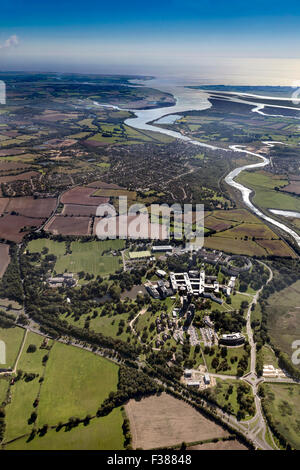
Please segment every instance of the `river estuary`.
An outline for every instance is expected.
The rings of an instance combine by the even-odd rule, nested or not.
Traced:
[[[155,79],[146,82],[137,81],[131,83],[138,84],[157,89],[164,92],[170,93],[176,98],[176,104],[173,106],[153,109],[141,110],[127,110],[135,114],[135,117],[126,120],[125,124],[137,129],[161,133],[198,146],[224,151],[224,149],[194,140],[178,132],[156,126],[155,122],[161,120],[164,116],[168,116],[169,123],[177,119],[172,116],[179,112],[208,109],[212,106],[209,100],[209,94],[203,91],[186,88],[175,83],[171,84],[167,81]],[[235,181],[235,179],[242,171],[252,169],[265,167],[269,164],[269,160],[266,156],[246,150],[243,146],[237,145],[229,147],[233,151],[242,152],[255,157],[259,159],[259,162],[234,169],[225,177],[225,182],[232,187],[240,191],[245,205],[255,214],[269,223],[277,227],[294,239],[300,249],[300,236],[286,225],[267,215],[254,205],[251,199],[252,190]],[[255,94],[252,102],[244,101],[241,96],[229,98],[234,101],[254,105],[252,112],[261,112],[264,106],[259,103],[255,102]],[[291,212],[273,209],[269,210],[276,215],[290,217]],[[280,142],[262,142],[266,145],[272,146],[275,143],[282,143]],[[100,104],[96,102],[94,104],[100,106],[110,106]],[[272,105],[275,109],[281,106]],[[126,109],[112,106],[117,109]],[[261,95],[256,97],[261,99]]]

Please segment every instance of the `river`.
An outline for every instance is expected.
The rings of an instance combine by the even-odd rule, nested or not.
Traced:
[[[173,106],[153,109],[141,110],[127,110],[135,114],[135,117],[126,120],[125,124],[137,129],[161,133],[198,146],[224,151],[224,149],[194,140],[178,132],[156,126],[154,122],[167,115],[173,115],[180,112],[196,110],[203,110],[211,107],[209,100],[209,93],[198,90],[186,88],[175,82],[172,84],[168,81],[154,79],[145,81],[130,81],[135,85],[139,84],[172,94],[176,100],[176,104]],[[246,170],[265,167],[269,164],[269,159],[261,154],[252,152],[245,149],[241,146],[234,145],[230,147],[231,150],[245,153],[256,157],[262,160],[257,163],[240,167],[233,170],[225,177],[225,182],[232,187],[239,190],[241,193],[244,204],[254,213],[261,218],[280,229],[292,237],[300,249],[300,236],[293,230],[284,224],[263,213],[260,209],[255,206],[251,200],[252,190],[235,181],[235,179],[241,172]],[[262,104],[256,102],[254,97],[253,102],[245,101],[243,101],[241,96],[229,98],[233,101],[240,102],[250,105],[254,105],[253,112],[261,112]],[[277,211],[277,215],[288,216],[286,211]],[[276,143],[282,142],[262,142],[266,145],[272,146]],[[94,102],[95,105],[102,106],[108,106]],[[110,106],[117,109],[126,109],[115,106]],[[281,106],[272,105],[275,109]],[[261,99],[261,95],[256,97]],[[272,212],[275,213],[273,208]]]

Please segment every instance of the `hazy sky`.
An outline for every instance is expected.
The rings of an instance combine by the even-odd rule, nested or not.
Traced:
[[[219,78],[234,74],[237,80],[244,80],[255,75],[260,81],[272,77],[283,82],[300,79],[300,1],[254,0],[247,2],[240,0],[147,0],[106,1],[98,0],[54,0],[43,2],[39,0],[0,0],[0,69],[66,71],[127,73],[168,74],[188,75],[205,78],[214,73]],[[254,74],[253,67],[262,71]]]

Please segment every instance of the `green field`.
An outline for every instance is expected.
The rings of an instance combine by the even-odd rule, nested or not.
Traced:
[[[272,175],[265,172],[248,172],[244,171],[238,176],[237,181],[254,190],[255,192],[254,203],[260,207],[265,208],[299,211],[300,209],[300,199],[280,192],[273,189],[276,187],[282,187],[288,184],[288,180],[283,180],[275,179]]]
[[[267,309],[268,315],[268,331],[273,343],[285,352],[290,356],[293,352],[291,346],[293,341],[299,339],[300,335],[300,312],[299,308],[300,302],[300,281],[297,282],[279,292],[273,294],[269,297]]]
[[[237,374],[238,364],[239,361],[242,356],[247,355],[243,347],[227,348],[227,353],[226,360],[227,358],[228,369],[224,371],[225,370],[217,370],[212,366],[212,362],[215,357],[219,357],[219,363],[221,363],[223,359],[220,355],[220,348],[215,346],[213,355],[205,354],[205,359],[207,367],[209,372],[214,373],[220,373],[226,375],[230,375],[234,376]],[[234,357],[238,358],[235,362],[231,363],[231,358],[235,358]],[[249,360],[248,363],[248,368],[245,373],[249,372]]]
[[[43,374],[44,368],[42,364],[42,358],[48,352],[44,349],[39,349],[42,343],[43,338],[36,334],[29,332],[18,366],[18,370],[22,370],[25,373],[33,373],[39,376],[30,381],[27,381],[23,378],[15,382],[15,383],[11,388],[11,401],[6,407],[6,425],[5,442],[31,431],[31,425],[27,424],[31,414],[34,410],[33,403],[37,396],[40,386],[39,379]],[[35,345],[38,349],[32,353],[27,352],[27,349],[30,344]]]
[[[230,413],[236,415],[240,408],[240,405],[238,401],[237,392],[237,387],[241,382],[237,380],[229,380],[231,379],[225,380],[217,379],[217,385],[209,390],[209,396],[216,400],[217,404],[222,408],[226,407],[230,408]],[[250,386],[248,386],[249,392],[249,396],[253,396],[251,392]],[[232,393],[228,393],[228,390],[230,390],[230,386],[232,386]]]
[[[0,407],[4,400],[5,400],[8,387],[9,383],[10,382],[6,379],[2,377],[0,379]]]
[[[129,313],[124,313],[111,316],[101,316],[99,312],[98,317],[94,318],[92,317],[90,320],[90,325],[89,330],[93,330],[97,333],[101,333],[106,336],[108,336],[126,341],[128,337],[132,338],[132,333],[126,333],[126,329],[128,324]],[[71,324],[75,325],[78,327],[84,328],[85,322],[88,316],[90,317],[92,316],[89,314],[82,315],[78,321],[75,321],[73,317],[64,315],[60,318],[67,320]],[[122,319],[125,321],[125,325],[123,333],[119,335],[117,334],[119,329],[119,323]],[[97,309],[100,313],[101,309]]]
[[[59,274],[66,271],[76,273],[83,271],[90,274],[106,276],[122,268],[121,256],[112,256],[111,251],[123,249],[124,245],[124,240],[106,240],[102,241],[76,242],[71,242],[71,254],[66,254],[66,246],[65,242],[61,242],[45,239],[38,239],[28,243],[28,248],[30,252],[41,252],[44,247],[49,248],[49,254],[54,254],[57,258],[55,266],[55,271]]]
[[[84,417],[89,413],[93,416],[99,406],[112,390],[116,390],[118,379],[118,366],[102,358],[81,349],[59,343],[55,343],[50,352],[45,349],[40,349],[43,340],[42,336],[29,332],[18,367],[23,373],[33,373],[38,375],[32,380],[28,381],[24,376],[11,387],[11,401],[6,407],[6,425],[5,442],[31,432],[32,426],[28,421],[32,412],[36,411],[38,416],[37,424],[41,426],[45,424],[54,425],[61,421],[65,422],[72,416]],[[29,344],[34,344],[38,349],[30,354],[27,350]],[[46,366],[42,366],[42,358],[49,353],[49,359]],[[40,399],[37,407],[33,408],[33,404],[38,395]],[[1,395],[5,394],[5,388],[1,381]],[[44,376],[44,382],[40,383],[39,379]],[[47,345],[52,346],[51,340]]]
[[[269,384],[263,384],[263,390],[265,391],[266,399],[266,405],[269,412],[270,412],[276,427],[280,433],[284,436],[291,445],[298,450],[300,450],[300,385],[286,384]]]
[[[89,425],[85,426],[81,423],[79,426],[67,432],[64,427],[58,432],[54,429],[50,429],[44,437],[37,436],[32,440],[28,442],[28,438],[23,438],[15,441],[5,447],[8,450],[120,450],[124,449],[123,443],[124,439],[122,428],[123,418],[120,408],[115,408],[109,415],[102,418],[96,418],[90,421]]]
[[[39,239],[33,240],[28,243],[27,248],[31,253],[34,252],[41,252],[44,248],[48,248],[49,252],[49,254],[53,254],[58,257],[64,255],[66,251],[66,247],[65,242],[60,242],[54,241],[50,239],[44,238]]]
[[[0,340],[4,341],[6,348],[6,364],[0,364],[0,368],[13,368],[15,362],[21,345],[24,334],[24,329],[17,327],[11,328],[0,328]]]
[[[88,413],[94,414],[100,405],[110,392],[116,390],[118,381],[118,366],[100,357],[88,352],[75,347],[69,346],[59,343],[55,343],[50,353],[49,360],[46,367],[46,373],[45,380],[42,386],[41,395],[38,411],[38,424],[41,425],[47,424],[54,425],[61,421],[67,421],[70,417],[75,416],[82,418]]]
[[[98,257],[92,253],[86,254],[82,252],[76,252],[78,253],[73,253],[62,258],[56,263],[55,267],[56,273],[61,273],[65,271],[76,273],[83,271],[86,273],[94,274],[95,276],[100,275],[104,277],[122,268],[122,264],[121,257],[103,256]]]

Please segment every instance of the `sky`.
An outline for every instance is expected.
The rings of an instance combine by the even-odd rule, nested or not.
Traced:
[[[147,2],[140,0],[115,1],[104,0],[53,0],[44,2],[35,0],[0,0],[0,70],[29,70],[67,72],[144,74],[167,76],[185,76],[204,79],[251,81],[255,75],[255,81],[273,80],[287,83],[300,79],[300,1],[254,0],[247,2],[240,0],[151,0]]]

